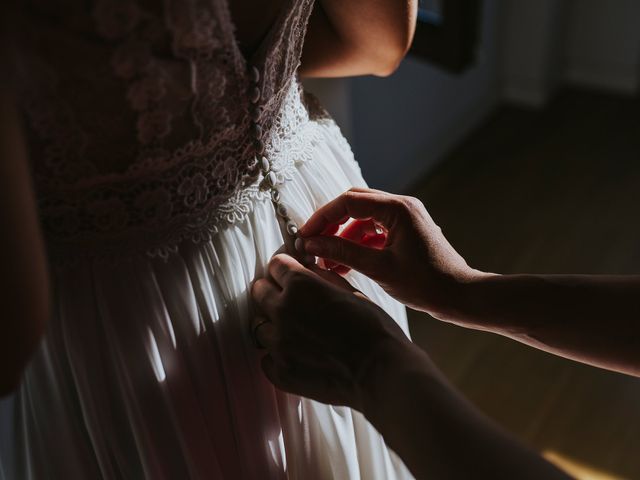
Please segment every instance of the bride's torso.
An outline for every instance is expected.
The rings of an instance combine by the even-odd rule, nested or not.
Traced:
[[[20,106],[23,110],[37,193],[49,248],[68,256],[70,251],[113,252],[132,251],[163,252],[185,238],[204,236],[214,230],[223,218],[237,218],[248,208],[241,201],[260,179],[259,157],[305,120],[306,113],[295,76],[312,0],[284,0],[271,4],[258,23],[252,15],[241,15],[243,2],[230,9],[223,0],[167,0],[163,2],[116,0],[39,2],[28,2],[19,32],[16,77]],[[230,14],[236,14],[241,26],[236,33]]]

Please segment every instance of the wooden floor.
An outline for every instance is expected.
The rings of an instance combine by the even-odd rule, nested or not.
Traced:
[[[451,242],[474,267],[496,272],[593,273],[640,273],[640,100],[575,91],[562,92],[547,110],[539,113],[513,108],[503,108],[433,172],[412,193],[422,199]],[[585,467],[579,478],[640,478],[640,380],[573,363],[490,334],[472,332],[439,323],[422,314],[410,312],[413,339],[426,349],[453,382],[481,409],[549,457]]]

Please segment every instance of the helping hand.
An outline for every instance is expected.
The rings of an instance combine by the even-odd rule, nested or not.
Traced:
[[[307,253],[320,257],[330,266],[338,264],[338,274],[347,271],[344,266],[355,269],[376,281],[393,297],[410,307],[428,312],[438,318],[447,319],[455,316],[461,298],[462,286],[484,274],[469,267],[465,261],[448,242],[421,202],[413,197],[395,195],[375,190],[354,188],[344,193],[315,212],[300,231]],[[368,245],[355,239],[351,233],[343,236],[335,236],[339,226],[351,219],[367,221],[358,223],[358,229],[381,228],[386,232],[386,242],[382,245]]]
[[[270,381],[282,390],[334,405],[346,405],[359,410],[363,408],[363,390],[373,376],[377,364],[390,362],[416,349],[394,320],[337,274],[317,269],[309,270],[288,254],[277,254],[268,265],[269,278],[257,280],[252,289],[252,295],[261,313],[254,319],[252,328],[257,342],[269,352],[262,360],[263,370]]]

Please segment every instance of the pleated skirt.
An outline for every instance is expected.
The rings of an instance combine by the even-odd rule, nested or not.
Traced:
[[[382,437],[360,413],[279,392],[266,380],[259,366],[260,352],[256,350],[250,337],[249,325],[252,309],[249,297],[251,283],[262,275],[270,258],[284,240],[271,203],[260,199],[243,221],[221,227],[209,242],[184,242],[167,260],[141,256],[121,262],[84,261],[70,267],[51,269],[55,294],[54,312],[42,345],[27,369],[20,391],[2,403],[3,440],[0,444],[0,475],[8,479],[172,479],[347,479],[387,480],[412,478],[400,459],[386,446]],[[331,121],[315,125],[323,141],[316,142],[310,158],[296,165],[289,180],[280,187],[281,196],[296,223],[303,224],[313,211],[352,186],[365,186],[350,149]],[[354,272],[347,279],[384,309],[407,331],[405,308],[385,294],[378,285]]]

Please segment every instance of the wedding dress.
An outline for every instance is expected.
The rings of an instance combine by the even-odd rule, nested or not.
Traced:
[[[16,31],[15,83],[26,131],[54,290],[53,312],[42,345],[31,362],[13,402],[11,446],[0,450],[0,471],[9,479],[365,479],[411,479],[408,470],[361,414],[344,407],[334,407],[279,392],[264,379],[248,328],[251,312],[248,291],[253,280],[261,276],[270,257],[318,207],[352,186],[365,186],[350,149],[334,122],[301,87],[296,75],[312,0],[289,0],[253,56],[244,57],[236,40],[227,4],[220,0],[166,0],[162,3],[109,0],[92,1],[28,1]],[[348,279],[407,328],[404,309],[372,282],[353,272]]]

